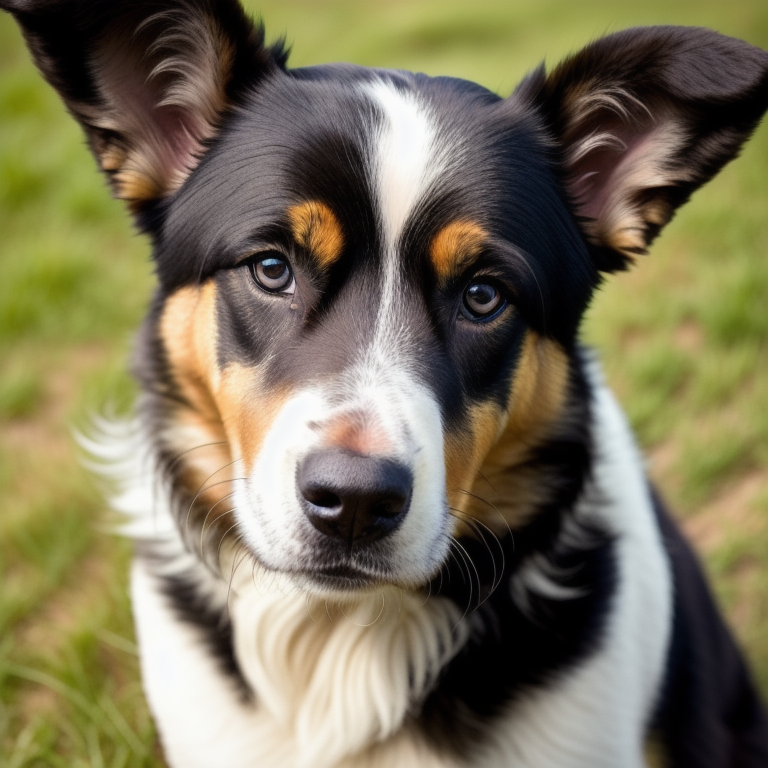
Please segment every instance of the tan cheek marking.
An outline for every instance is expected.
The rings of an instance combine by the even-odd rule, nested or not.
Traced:
[[[180,456],[176,469],[190,496],[196,497],[197,508],[210,511],[205,520],[206,529],[224,519],[229,508],[225,497],[232,491],[231,480],[236,476],[237,468],[231,462],[235,458],[217,406],[213,387],[219,376],[215,363],[215,286],[210,282],[201,287],[188,286],[179,290],[168,299],[159,324],[159,331],[174,380],[185,402],[175,406],[171,423],[163,434],[165,444]]]
[[[324,203],[317,201],[309,201],[290,207],[287,212],[293,236],[296,242],[312,254],[318,261],[321,269],[326,270],[338,260],[344,247],[344,238],[341,226],[333,211]]]
[[[466,522],[473,517],[477,518],[477,514],[466,514],[473,506],[473,488],[479,470],[488,452],[501,436],[505,423],[505,413],[496,403],[482,403],[471,408],[469,418],[471,435],[446,435],[445,456],[448,504],[454,517],[454,535],[473,534],[472,523]]]
[[[455,221],[443,228],[433,239],[429,249],[429,255],[440,282],[443,283],[457,275],[477,258],[487,240],[487,232],[478,224],[471,221]]]
[[[472,493],[449,492],[450,503],[467,516],[480,521],[499,534],[523,522],[534,506],[544,499],[546,479],[539,472],[524,465],[532,450],[544,440],[561,417],[566,404],[569,375],[569,361],[567,355],[557,343],[529,331],[524,343],[512,386],[509,413],[503,414],[492,403],[476,407],[471,414],[472,439],[453,438],[460,446],[453,457],[448,451],[446,465],[449,477],[461,478],[464,489]]]
[[[529,438],[538,441],[552,423],[559,415],[565,400],[569,376],[569,361],[565,352],[556,342],[529,331],[525,340],[512,385],[511,406],[507,428],[505,432],[521,439]]]
[[[215,409],[208,386],[209,373],[206,369],[206,357],[200,354],[198,334],[196,330],[200,322],[198,318],[203,297],[203,287],[189,286],[179,290],[167,300],[159,325],[159,330],[172,372],[175,381],[192,408],[197,411],[212,416]]]
[[[216,285],[211,280],[200,288],[186,286],[168,299],[160,324],[160,331],[175,381],[188,405],[178,407],[166,441],[180,453],[196,448],[184,456],[185,475],[182,479],[192,496],[204,487],[198,498],[200,508],[213,509],[205,527],[224,517],[231,505],[226,499],[233,489],[231,481],[244,476],[252,470],[265,436],[290,392],[266,389],[260,369],[231,363],[223,370],[218,369],[216,345]]]
[[[249,367],[231,362],[222,373],[220,386],[217,395],[217,401],[223,424],[229,440],[233,447],[233,454],[243,460],[238,462],[236,471],[240,477],[251,473],[265,438],[275,419],[292,392],[288,388],[278,389],[267,389],[263,381],[263,375],[258,367]]]
[[[215,307],[216,303],[216,289],[214,281],[210,280],[200,287],[188,286],[179,290],[168,299],[160,321],[159,329],[170,364],[176,380],[191,403],[202,411],[209,411],[213,403],[211,396],[218,383],[219,372],[216,362],[216,339],[217,331]]]

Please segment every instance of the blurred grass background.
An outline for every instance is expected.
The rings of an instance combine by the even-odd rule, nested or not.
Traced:
[[[152,284],[147,244],[133,234],[127,214],[108,195],[74,123],[33,68],[10,17],[0,17],[0,729],[0,763],[7,768],[26,766],[160,766],[161,761],[139,685],[126,585],[129,545],[105,531],[102,497],[95,483],[79,465],[69,430],[108,403],[127,410],[134,390],[125,368],[133,331],[143,314]],[[701,553],[731,623],[748,652],[764,692],[768,693],[768,349],[768,125],[762,127],[741,157],[682,211],[638,269],[608,280],[587,317],[584,337],[600,349],[608,374],[650,458],[651,471]],[[285,35],[294,48],[293,66],[339,60],[470,78],[506,95],[524,73],[544,58],[550,65],[595,37],[630,25],[668,23],[708,26],[768,48],[768,4],[763,0],[649,0],[639,3],[580,0],[266,0],[248,7],[264,16],[269,38]]]

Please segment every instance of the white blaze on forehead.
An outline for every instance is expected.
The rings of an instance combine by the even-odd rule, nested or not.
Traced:
[[[373,151],[373,161],[379,213],[387,250],[393,249],[410,214],[437,175],[443,165],[436,146],[436,128],[430,111],[412,92],[399,90],[394,84],[382,81],[366,85],[366,91],[383,113],[383,121],[376,136]]]
[[[448,153],[439,138],[436,122],[430,108],[411,91],[398,89],[392,82],[377,81],[364,86],[365,93],[371,98],[382,113],[382,120],[375,133],[371,161],[377,208],[382,237],[382,280],[378,322],[371,351],[373,359],[392,356],[394,337],[398,337],[401,345],[409,335],[399,321],[400,276],[402,272],[397,248],[405,226],[413,212],[448,165]]]

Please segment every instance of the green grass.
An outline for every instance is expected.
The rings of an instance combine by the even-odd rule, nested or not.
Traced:
[[[126,590],[128,543],[103,533],[103,505],[96,485],[79,466],[69,430],[108,401],[125,410],[135,389],[125,369],[132,334],[146,308],[152,285],[147,244],[133,234],[128,214],[108,196],[78,129],[33,69],[10,18],[0,17],[0,564],[0,763],[9,768],[33,766],[160,766],[152,726],[140,690]],[[608,376],[651,458],[651,471],[699,547],[731,621],[750,656],[764,691],[768,693],[768,294],[768,183],[768,126],[763,126],[740,158],[683,210],[636,270],[607,279],[586,320],[585,337],[600,348]],[[636,24],[680,23],[710,26],[768,48],[768,5],[762,0],[647,0],[643,3],[554,0],[370,0],[269,0],[258,5],[272,37],[287,33],[294,66],[337,60],[465,77],[507,94],[522,75],[544,58],[550,63],[605,32]]]

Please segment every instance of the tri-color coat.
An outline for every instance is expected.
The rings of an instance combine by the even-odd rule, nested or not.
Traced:
[[[537,69],[506,99],[466,81],[344,65],[289,70],[281,47],[270,47],[234,0],[0,0],[17,17],[40,69],[83,126],[97,161],[152,242],[159,285],[139,340],[135,371],[142,387],[135,423],[108,429],[110,440],[93,450],[116,464],[122,487],[114,506],[130,515],[137,548],[132,584],[145,687],[168,761],[179,768],[393,767],[636,768],[647,765],[649,742],[662,763],[685,768],[768,767],[768,725],[742,661],[707,592],[695,560],[653,493],[624,418],[578,340],[580,320],[603,273],[628,267],[693,191],[735,156],[768,106],[768,53],[705,29],[664,27],[633,29],[600,39],[547,74]]]

